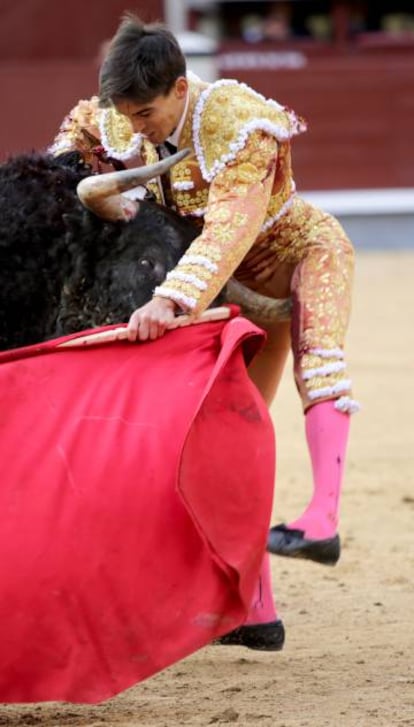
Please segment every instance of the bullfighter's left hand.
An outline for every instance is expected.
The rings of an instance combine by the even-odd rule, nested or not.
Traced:
[[[127,330],[128,341],[139,341],[154,340],[162,336],[174,320],[177,309],[175,302],[170,299],[155,296],[147,303],[133,312],[129,320]]]

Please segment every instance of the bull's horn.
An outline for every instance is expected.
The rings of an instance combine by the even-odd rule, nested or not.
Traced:
[[[248,288],[238,281],[232,278],[227,283],[225,295],[228,302],[236,304],[240,306],[244,314],[260,325],[267,325],[281,321],[285,321],[291,319],[291,311],[292,305],[291,298],[275,299],[260,294]]]
[[[77,187],[77,194],[82,204],[95,214],[108,220],[127,220],[136,215],[139,206],[138,202],[123,197],[122,193],[141,185],[156,177],[166,173],[171,167],[186,157],[190,153],[190,149],[186,148],[153,164],[99,175],[92,175],[82,180]]]

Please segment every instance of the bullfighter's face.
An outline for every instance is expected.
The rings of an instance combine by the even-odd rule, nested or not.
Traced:
[[[155,145],[163,143],[174,131],[178,125],[184,111],[188,87],[188,83],[186,77],[179,77],[168,94],[159,96],[147,103],[138,103],[132,100],[119,100],[116,104],[116,109],[130,120],[135,133],[141,133]]]

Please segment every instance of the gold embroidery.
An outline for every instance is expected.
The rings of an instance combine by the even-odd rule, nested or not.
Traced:
[[[233,222],[237,228],[238,227],[245,225],[248,221],[248,216],[239,212],[234,213]]]
[[[288,114],[281,108],[267,104],[239,86],[218,86],[208,97],[200,118],[200,142],[208,170],[228,153],[237,141],[237,157],[218,170],[212,184],[203,179],[194,149],[193,126],[195,105],[206,84],[190,82],[189,110],[180,139],[180,148],[189,147],[193,154],[171,169],[172,184],[193,183],[193,189],[173,189],[174,201],[180,214],[193,216],[198,225],[203,225],[202,212],[208,208],[202,233],[192,244],[188,252],[206,259],[219,268],[216,274],[201,264],[179,264],[176,269],[206,283],[208,290],[202,291],[195,285],[172,278],[164,286],[196,300],[195,312],[199,313],[212,301],[228,278],[237,269],[237,276],[257,291],[279,298],[282,279],[284,296],[291,290],[296,308],[293,347],[296,377],[305,406],[309,405],[308,393],[331,388],[349,378],[345,370],[333,371],[325,376],[317,372],[304,382],[303,373],[335,363],[338,359],[310,353],[315,348],[330,350],[342,348],[350,312],[350,297],[353,273],[353,249],[338,221],[297,197],[292,198],[292,179],[289,137],[292,133]],[[98,136],[99,109],[96,97],[80,103],[64,121],[57,139],[63,145],[78,148],[85,153],[86,145],[82,127]],[[109,113],[105,130],[121,153],[128,146],[132,132],[124,121]],[[252,129],[242,140],[240,130],[259,117],[264,118],[280,130],[278,140],[269,132]],[[153,163],[158,157],[156,149],[145,139],[141,148],[145,163]],[[159,188],[155,181],[149,185],[159,199]],[[280,268],[285,270],[284,277],[279,275]]]
[[[211,230],[215,240],[216,239],[223,243],[227,243],[232,241],[234,237],[234,232],[230,225],[214,225]]]
[[[220,223],[224,223],[228,221],[231,217],[231,213],[229,209],[225,207],[217,207],[209,211],[209,218],[213,221],[219,222]]]
[[[178,210],[181,214],[186,215],[196,214],[201,212],[204,215],[208,200],[208,190],[198,190],[194,193],[196,194],[185,191],[177,190],[173,188],[173,196]]]
[[[245,86],[236,84],[216,86],[207,97],[202,113],[200,128],[200,141],[204,154],[207,170],[211,170],[216,162],[224,157],[229,151],[230,144],[236,142],[244,134],[247,123],[262,124],[262,128],[273,128],[276,135],[281,141],[289,139],[293,132],[291,118],[285,109],[267,101]],[[223,115],[223,105],[227,106],[226,111]]]
[[[239,185],[244,193],[237,195],[234,186],[234,172],[237,171],[235,165],[222,171],[210,186],[208,211],[205,217],[205,225],[202,233],[191,245],[188,251],[189,255],[200,255],[219,267],[217,272],[208,279],[207,290],[201,291],[194,285],[189,290],[187,282],[184,288],[180,280],[171,278],[165,285],[173,296],[175,290],[181,297],[183,293],[196,301],[195,313],[201,312],[216,296],[255,240],[263,220],[272,188],[273,176],[269,173],[265,164],[264,179],[258,179],[259,173],[246,164],[248,171],[242,168],[241,175],[243,183]],[[205,267],[201,264],[191,265],[192,274],[200,279],[205,280]],[[180,262],[175,270],[181,271],[185,269]],[[244,219],[248,220],[248,224],[240,224]],[[253,177],[255,183],[250,183]]]
[[[134,134],[130,121],[125,115],[121,114],[113,107],[108,108],[100,110],[101,117],[100,122],[105,133],[106,138],[109,145],[109,150],[115,151],[120,155],[130,150]]]
[[[159,157],[156,149],[154,145],[150,143],[147,139],[143,138],[142,145],[142,154],[145,164],[153,164],[159,160]]]
[[[88,100],[80,100],[64,119],[56,136],[50,148],[53,154],[57,154],[67,150],[76,149],[86,153],[90,151],[91,145],[91,141],[83,134],[83,128],[95,137],[99,138],[99,132],[97,116],[98,110],[98,98],[95,96]]]

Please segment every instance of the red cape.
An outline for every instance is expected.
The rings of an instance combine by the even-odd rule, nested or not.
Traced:
[[[261,344],[263,332],[241,317],[225,322],[209,323],[176,330],[149,344],[114,343],[85,348],[57,349],[63,339],[0,354],[0,448],[2,465],[0,499],[0,702],[70,701],[95,703],[107,699],[193,652],[244,622],[265,548],[272,503],[274,475],[274,432],[265,404],[248,377],[245,364]]]

